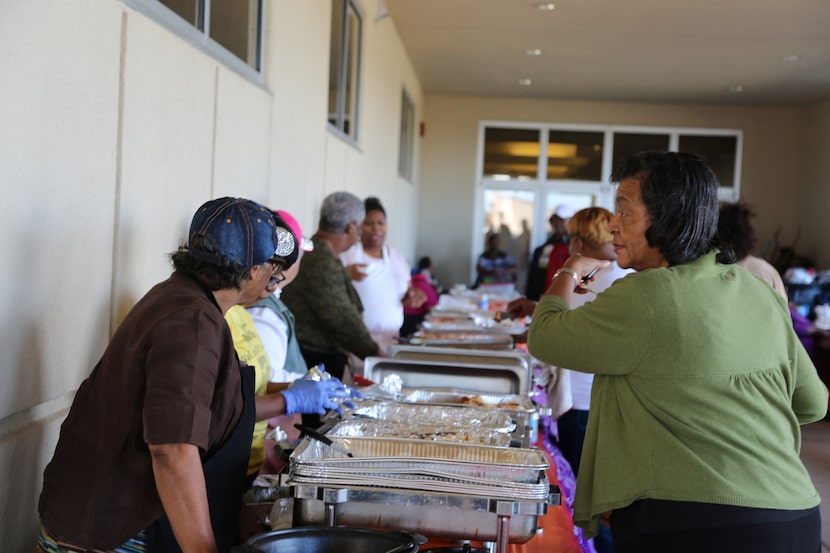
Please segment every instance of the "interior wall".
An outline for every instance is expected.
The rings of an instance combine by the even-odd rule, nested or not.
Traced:
[[[9,77],[0,88],[0,180],[6,184],[0,232],[11,266],[0,275],[0,351],[0,480],[2,488],[0,552],[31,552],[37,533],[37,504],[44,466],[51,458],[60,427],[78,387],[103,352],[111,332],[138,298],[172,271],[168,255],[185,241],[191,215],[204,200],[225,195],[244,196],[295,213],[309,236],[315,230],[320,202],[329,191],[347,189],[362,197],[370,193],[381,197],[395,214],[416,201],[416,185],[401,189],[397,171],[401,87],[406,85],[417,106],[422,102],[422,90],[390,19],[374,21],[375,0],[360,2],[364,17],[361,138],[354,145],[330,133],[326,124],[331,3],[302,0],[268,0],[266,8],[265,85],[251,82],[120,0],[28,0],[0,2],[0,70]],[[414,251],[414,222],[401,216],[396,238],[403,250]],[[371,102],[383,106],[375,114]]]
[[[801,196],[799,225],[805,238],[796,244],[796,251],[815,260],[821,269],[830,269],[830,215],[827,210],[830,205],[830,99],[808,110],[808,130],[805,142],[805,148],[807,153],[805,165],[805,185]]]
[[[420,214],[417,247],[418,255],[431,255],[434,271],[445,286],[471,282],[474,253],[470,250],[475,203],[478,197],[477,147],[478,125],[481,120],[612,125],[629,125],[741,129],[744,134],[741,196],[757,210],[756,227],[760,241],[771,239],[778,228],[781,242],[786,245],[796,237],[802,209],[804,150],[807,144],[807,110],[794,108],[753,108],[660,104],[652,104],[470,97],[427,95],[425,112],[426,132],[423,140],[421,192],[419,198]],[[819,238],[802,232],[800,239],[805,245],[818,242]]]

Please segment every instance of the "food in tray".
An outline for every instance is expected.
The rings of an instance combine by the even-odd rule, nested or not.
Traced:
[[[469,428],[454,426],[416,425],[373,420],[351,419],[339,423],[326,433],[330,436],[354,437],[397,438],[426,440],[507,447],[510,442],[510,436],[497,430],[473,427]]]
[[[496,402],[488,401],[478,394],[471,396],[461,396],[459,403],[465,405],[481,407],[495,407],[505,409],[519,409],[523,407],[517,402],[510,399],[503,399]]]

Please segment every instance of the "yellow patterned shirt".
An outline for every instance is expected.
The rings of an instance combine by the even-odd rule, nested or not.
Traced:
[[[225,317],[231,331],[234,347],[241,362],[253,366],[255,371],[255,395],[258,397],[266,395],[267,386],[271,371],[270,362],[262,341],[256,330],[253,320],[245,308],[237,305],[228,310]],[[248,475],[254,474],[259,471],[265,460],[264,439],[267,429],[267,420],[255,422],[248,468]]]

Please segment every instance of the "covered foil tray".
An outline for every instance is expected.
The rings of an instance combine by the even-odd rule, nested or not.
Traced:
[[[334,489],[303,484],[290,484],[295,487],[294,522],[300,526],[323,526],[326,521],[326,503],[335,503],[335,525],[388,529],[419,532],[437,538],[496,541],[499,515],[509,514],[508,542],[513,543],[527,543],[537,532],[537,516],[545,513],[548,504],[558,505],[562,502],[558,488],[554,487],[547,501],[506,502],[489,498],[450,493],[406,492],[401,490],[353,486]]]
[[[356,409],[344,411],[344,417],[349,418],[359,417],[416,425],[452,426],[489,428],[507,433],[513,431],[516,425],[509,414],[494,409],[456,406],[448,406],[422,405],[389,401],[362,401],[356,402]]]
[[[388,421],[357,418],[341,421],[325,433],[329,436],[415,439],[507,447],[510,442],[510,436],[498,430],[476,427],[399,423]]]

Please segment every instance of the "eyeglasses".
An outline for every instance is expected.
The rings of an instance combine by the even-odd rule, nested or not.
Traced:
[[[270,259],[265,263],[270,263],[272,267],[272,273],[267,286],[274,286],[278,285],[285,280],[285,276],[283,272],[283,261],[274,259]]]

